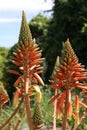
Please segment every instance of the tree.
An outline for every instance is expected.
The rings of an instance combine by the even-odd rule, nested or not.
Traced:
[[[30,22],[29,21],[29,25],[31,30],[32,35],[36,40],[38,44],[41,48],[42,50],[43,48],[43,52],[45,50],[47,43],[46,45],[46,40],[47,36],[48,28],[50,20],[51,19],[46,17],[40,13],[39,14],[32,18]]]
[[[42,57],[46,57],[46,53],[47,43],[47,37],[48,39],[47,35],[49,26],[50,21],[51,23],[51,18],[48,18],[40,13],[33,18],[31,20],[29,23],[29,26],[31,30],[32,35],[36,40],[37,44],[39,45],[42,50]],[[47,66],[46,61],[42,64],[44,64],[44,71],[41,76],[42,76],[42,77],[45,81],[45,75]]]
[[[4,48],[5,47],[0,47],[0,79],[2,82],[3,78],[4,68],[4,64],[6,61],[6,57],[8,53],[8,49]]]
[[[57,55],[61,56],[60,55],[60,51],[62,47],[62,42],[66,41],[67,38],[69,38],[72,43],[72,47],[73,46],[75,50],[77,55],[78,55],[80,62],[86,65],[87,67],[87,46],[86,48],[87,40],[87,21],[87,1],[83,0],[54,0],[53,15],[53,17],[51,23],[50,22],[47,38],[47,45],[48,43],[46,50],[46,56],[48,67],[47,71],[46,76],[49,80],[49,78],[53,70],[54,65]]]
[[[18,69],[18,67],[14,65],[11,61],[12,55],[13,57],[13,52],[15,49],[17,45],[16,43],[14,46],[9,49],[11,50],[9,50],[7,55],[6,58],[7,59],[4,65],[3,74],[3,83],[11,100],[12,100],[13,94],[15,91],[16,90],[14,86],[14,83],[17,78],[18,77],[14,75],[10,73],[9,74],[9,70],[16,69]]]

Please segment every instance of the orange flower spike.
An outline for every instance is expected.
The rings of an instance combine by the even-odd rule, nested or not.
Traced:
[[[59,104],[62,109],[64,104],[65,98],[65,93],[62,93],[58,101]]]
[[[75,124],[78,124],[79,126],[79,113],[75,113],[75,118],[76,116],[75,120]]]
[[[22,65],[20,62],[13,60],[12,61],[15,65],[20,66]]]
[[[76,119],[76,117],[75,113],[72,113],[73,118]]]
[[[9,70],[8,72],[12,74],[19,75],[20,75],[19,72],[18,72],[14,70]]]
[[[70,120],[72,116],[72,105],[71,98],[71,94],[70,90],[66,90],[68,91],[68,106],[67,110],[68,108],[67,113],[67,119],[69,119]]]
[[[20,94],[20,89],[17,89],[15,93],[14,92],[13,102],[13,106],[16,107],[17,107],[18,103],[18,100],[21,93]]]
[[[68,108],[67,113],[67,119],[69,119],[70,120],[72,116],[72,102],[69,101],[68,103],[68,107],[67,110]]]
[[[68,96],[68,101],[71,102],[71,94],[70,90],[71,89],[67,90]]]
[[[44,85],[44,83],[41,77],[36,73],[34,73],[34,77],[40,82],[43,87]]]
[[[79,114],[77,113],[72,113],[72,115],[75,120],[75,124],[79,125]]]
[[[64,111],[63,107],[64,108],[65,97],[64,92],[62,95],[61,93],[61,97],[58,99],[57,106],[57,118],[60,119],[61,119],[63,115],[63,109]]]
[[[56,110],[57,119],[60,119],[61,120],[63,115],[62,111],[60,107],[59,102],[57,102],[57,112]]]
[[[22,82],[22,76],[19,76],[21,77],[17,77],[19,78],[15,81],[14,86],[16,86],[20,83]]]
[[[75,100],[75,113],[79,113],[79,99],[78,95],[76,95]]]
[[[56,95],[55,95],[50,99],[48,103],[50,104],[51,103],[55,101],[59,96],[59,94],[58,94]]]

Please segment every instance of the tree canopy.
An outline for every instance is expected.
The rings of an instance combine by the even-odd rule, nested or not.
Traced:
[[[32,18],[30,22],[29,23],[29,24],[33,38],[35,38],[40,47],[44,50],[46,46],[46,41],[47,37],[48,27],[50,22],[50,18],[45,17],[45,16],[40,13],[39,14]]]
[[[48,67],[46,76],[49,80],[49,78],[53,70],[54,65],[56,58],[59,54],[60,57],[60,51],[62,47],[62,43],[66,41],[67,38],[69,38],[72,45],[81,63],[87,66],[87,32],[87,1],[83,0],[54,0],[53,15],[53,17],[51,23],[50,23],[47,37],[47,45],[48,43],[46,50],[46,56]]]
[[[6,57],[8,53],[8,49],[4,48],[5,47],[0,47],[0,79],[2,82],[3,78],[4,67],[4,63],[6,62]]]

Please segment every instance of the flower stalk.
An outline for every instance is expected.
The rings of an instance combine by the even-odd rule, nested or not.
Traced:
[[[17,113],[19,109],[22,104],[24,99],[22,98],[18,106],[11,115],[0,127],[1,130],[8,124]]]
[[[23,117],[25,113],[25,109],[26,111],[25,107],[24,105],[24,107],[21,114],[19,119],[18,120],[14,129],[15,130],[17,130],[19,125],[20,124]]]
[[[56,122],[57,114],[56,116],[57,112],[57,106],[56,108],[57,104],[57,98],[54,102],[54,109],[53,122],[53,130],[56,130]],[[57,89],[55,89],[55,95],[57,95]]]
[[[51,87],[58,91],[59,91],[59,96],[58,94],[53,97],[50,101],[51,102],[55,101],[57,98],[57,102],[58,106],[57,104],[58,114],[60,110],[61,115],[62,114],[61,116],[63,120],[62,126],[62,130],[66,130],[67,120],[73,117],[71,116],[74,115],[75,115],[75,120],[78,124],[79,120],[79,106],[80,108],[79,104],[86,107],[86,104],[83,103],[79,101],[79,96],[75,94],[76,95],[75,106],[75,112],[73,111],[72,100],[71,96],[72,92],[73,89],[78,88],[82,90],[82,91],[87,90],[86,84],[85,86],[82,81],[86,80],[87,78],[87,73],[84,67],[84,66],[79,63],[78,64],[78,59],[74,51],[73,50],[69,41],[69,39],[67,39],[67,40],[63,45],[62,53],[61,54],[59,66],[56,66],[56,70],[54,74],[55,75],[52,75],[51,83]]]
[[[19,96],[18,93],[16,94],[18,100],[18,96],[21,97],[25,96],[24,97],[24,101],[26,110],[28,125],[30,130],[34,130],[34,125],[32,117],[31,109],[30,104],[30,100],[31,94],[34,90],[34,88],[37,92],[38,91],[35,86],[36,86],[38,82],[39,83],[42,85],[44,85],[44,83],[40,76],[39,75],[42,71],[41,63],[43,62],[43,58],[41,58],[41,52],[42,52],[36,43],[35,39],[32,39],[32,34],[31,36],[30,30],[28,26],[25,14],[25,13],[23,10],[22,17],[22,21],[21,26],[19,39],[15,52],[13,52],[13,57],[12,61],[15,65],[19,67],[19,72],[18,72],[15,70],[10,70],[10,72],[14,74],[19,75],[19,78],[16,80],[15,85],[16,86],[17,86],[19,91],[20,91]],[[19,88],[19,84],[21,84],[20,86]],[[38,89],[40,88],[38,87],[37,87]],[[16,99],[16,97],[13,98]]]
[[[66,97],[64,109],[64,114],[63,119],[62,130],[66,130],[67,120],[67,116],[68,110],[67,112],[68,108],[67,110],[68,106],[68,92],[67,89],[65,93]]]

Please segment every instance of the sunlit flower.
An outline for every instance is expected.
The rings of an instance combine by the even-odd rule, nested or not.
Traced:
[[[43,67],[41,65],[42,61],[43,63],[44,58],[41,57],[41,55],[42,49],[41,51],[39,47],[36,43],[35,39],[32,39],[32,38],[29,27],[27,23],[26,17],[24,12],[23,10],[22,16],[22,20],[20,32],[19,40],[17,45],[13,53],[13,56],[12,61],[15,65],[19,67],[19,71],[13,70],[9,70],[9,72],[14,74],[19,75],[19,76],[15,83],[14,82],[14,86],[19,88],[20,90],[21,96],[24,95],[25,92],[29,94],[30,91],[34,90],[34,83],[35,85],[39,83],[42,85],[44,85],[44,83],[42,79],[39,75],[42,71]],[[24,85],[25,81],[27,83],[26,86],[28,87],[24,88],[25,84]]]
[[[67,119],[73,118],[71,117],[73,116],[77,124],[78,122],[79,124],[79,110],[80,106],[82,106],[86,108],[87,108],[86,104],[81,102],[79,99],[79,96],[75,94],[76,95],[72,95],[72,90],[76,88],[78,88],[82,90],[83,91],[87,91],[87,87],[83,82],[83,80],[87,80],[87,73],[83,65],[81,65],[78,61],[78,59],[74,51],[73,50],[69,41],[69,39],[64,43],[62,51],[62,54],[59,61],[59,65],[57,64],[55,68],[50,83],[51,81],[51,87],[55,89],[57,89],[58,93],[59,94],[54,95],[50,100],[49,103],[50,101],[50,103],[55,101],[56,99],[58,103],[57,109],[59,116],[57,117],[63,117],[64,115],[65,104],[67,104]],[[75,96],[75,101],[72,100],[72,97]],[[76,105],[73,105],[74,104]]]

